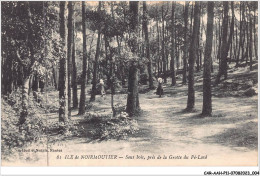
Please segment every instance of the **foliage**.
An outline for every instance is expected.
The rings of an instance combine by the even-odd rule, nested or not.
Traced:
[[[46,128],[45,116],[39,111],[37,107],[31,104],[30,108],[28,110],[28,118],[23,125],[19,125],[19,114],[20,108],[18,108],[20,103],[19,96],[16,100],[13,95],[9,97],[11,98],[2,99],[2,110],[1,133],[1,141],[2,153],[4,157],[6,157],[10,154],[11,154],[13,149],[17,147],[21,147],[30,143],[34,141],[36,141],[43,137],[47,127]],[[9,103],[13,104],[11,106]],[[12,106],[15,107],[16,108],[12,108]]]
[[[9,84],[14,84],[16,88],[20,86],[25,78],[31,75],[33,72],[38,74],[39,78],[43,80],[46,78],[46,74],[50,80],[52,73],[52,68],[56,65],[59,58],[61,49],[58,32],[59,23],[57,23],[58,19],[57,11],[58,3],[54,2],[4,2],[2,5],[2,36],[4,45],[3,46],[3,65],[7,64],[7,66],[10,70],[2,72],[6,86]],[[12,72],[13,76],[9,76],[10,72]]]
[[[95,124],[94,125],[95,127],[90,130],[88,134],[89,135],[87,136],[93,140],[98,140],[98,141],[115,139],[118,140],[126,139],[131,135],[137,132],[138,132],[138,125],[136,120],[129,118],[128,114],[126,112],[122,112],[119,114],[114,118],[110,118],[110,116],[102,115],[97,113],[93,114],[87,114],[85,118],[88,119],[87,123]]]

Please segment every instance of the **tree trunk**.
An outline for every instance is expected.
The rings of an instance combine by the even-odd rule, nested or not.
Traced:
[[[62,50],[63,53],[60,58],[59,65],[60,69],[59,70],[59,101],[60,105],[59,112],[59,120],[60,122],[64,122],[68,121],[68,107],[67,90],[66,85],[67,87],[67,61],[65,57],[65,50]],[[60,2],[60,35],[62,48],[65,48],[66,43],[65,38],[65,16],[64,18],[65,4],[67,2],[61,1]]]
[[[139,104],[138,85],[138,72],[137,63],[134,61],[130,61],[130,64],[128,78],[128,91],[127,104],[126,111],[129,115],[131,117],[135,115],[139,110],[140,108]],[[138,1],[130,1],[130,27],[132,35],[130,36],[134,36],[137,32],[138,22]],[[137,56],[137,39],[135,38],[133,38],[134,44],[131,48],[131,50],[133,53],[133,54]]]
[[[20,116],[19,123],[22,124],[25,122],[28,115],[28,102],[29,98],[28,96],[29,86],[29,82],[30,78],[29,76],[25,78],[23,82],[22,89],[22,112],[21,110]]]
[[[248,64],[248,59],[250,42],[249,33],[249,21],[248,17],[249,19],[249,14],[247,9],[246,7],[247,21],[245,22],[246,24],[246,40],[247,38],[246,43],[246,50],[245,54],[246,60],[246,64]]]
[[[190,26],[190,34],[192,37],[192,25],[193,21],[194,7],[193,9],[194,5],[193,7],[193,1],[191,1],[191,7],[190,20],[191,21]]]
[[[20,116],[19,123],[22,124],[25,122],[28,115],[28,102],[29,84],[32,68],[33,65],[35,61],[34,54],[34,47],[32,43],[34,37],[33,36],[33,31],[32,26],[33,28],[32,16],[30,8],[30,2],[26,2],[27,10],[27,26],[28,34],[27,32],[28,38],[28,46],[30,54],[30,59],[31,63],[23,67],[23,70],[25,75],[23,79],[22,86],[22,105],[21,103],[22,109]]]
[[[176,78],[175,63],[175,29],[174,25],[175,13],[175,4],[173,3],[176,3],[172,1],[172,14],[171,18],[172,22],[171,40],[172,44],[171,51],[171,70],[172,76],[171,74],[172,80],[172,86],[175,86],[176,84]]]
[[[141,107],[139,107],[138,90],[138,70],[134,64],[135,63],[131,63],[129,70],[128,81],[128,91],[127,104],[126,111],[129,115],[131,117],[135,115],[139,109]]]
[[[222,31],[223,31],[221,27],[221,22],[220,21],[222,20],[219,19],[219,24],[218,22],[219,26],[218,24],[219,31],[218,29],[219,38],[218,51],[217,58],[219,61],[219,63],[220,63],[221,57],[221,52],[222,40],[221,36],[222,38]],[[220,68],[220,64],[219,64],[219,65]]]
[[[81,86],[81,92],[80,99],[79,112],[78,114],[80,115],[85,113],[85,104],[86,98],[85,94],[86,82],[87,62],[87,58],[86,41],[86,20],[85,7],[85,3],[86,2],[82,1],[82,28],[83,46],[83,58],[82,69]]]
[[[112,74],[111,76],[112,69],[110,64],[110,67],[109,65],[111,59],[108,53],[109,45],[109,43],[108,38],[106,33],[104,34],[105,50],[106,64],[106,68],[109,68],[109,73],[107,69],[106,73],[107,71],[106,76],[107,74],[107,88],[110,89],[111,87],[111,82],[112,84],[111,79]],[[105,28],[107,28],[106,26]]]
[[[252,50],[253,46],[253,43],[252,34],[253,36],[252,31],[252,23],[251,10],[249,6],[249,31],[250,29],[249,35],[250,33],[249,39],[250,37],[249,45],[249,49],[250,63],[250,70],[252,70],[252,52],[253,48]]]
[[[115,81],[114,68],[115,70],[114,65],[115,65],[112,57],[112,52],[109,44],[108,42],[108,46],[110,51],[110,73],[111,77],[110,80],[111,96],[111,106],[113,117],[117,116],[116,115],[116,111],[114,107],[114,100],[115,88],[114,83],[115,85]]]
[[[164,83],[167,83],[166,67],[165,52],[165,37],[163,36],[165,36],[164,32],[165,34],[164,19],[164,4],[162,4],[162,10],[161,8],[162,12],[162,52],[161,50],[162,54],[162,59],[163,69],[163,73]]]
[[[153,76],[152,59],[150,57],[150,48],[148,32],[148,25],[147,12],[148,14],[147,10],[146,1],[143,1],[143,28],[145,36],[145,45],[146,53],[146,57],[148,60],[148,65],[149,87],[150,89],[154,89],[153,80]]]
[[[232,41],[234,33],[234,20],[235,16],[234,9],[234,3],[232,0],[231,3],[232,16],[230,28],[230,32],[228,40],[227,49],[227,53],[230,49],[230,57],[232,53]],[[231,57],[230,58],[231,60]],[[226,78],[226,75],[225,76]]]
[[[191,44],[189,58],[189,66],[188,85],[188,98],[186,111],[192,111],[194,107],[195,102],[195,98],[194,81],[194,64],[196,57],[197,50],[196,52],[197,47],[196,46],[198,42],[199,26],[199,6],[200,2],[196,1],[195,3],[194,12],[194,18],[193,31]]]
[[[68,26],[67,49],[67,63],[68,81],[68,113],[68,117],[70,120],[71,116],[71,75],[72,61],[72,46],[73,30],[72,31],[73,25],[72,19],[73,17],[73,6],[72,1],[69,1],[68,4]]]
[[[239,25],[240,28],[239,33],[240,33],[239,38],[239,43],[237,56],[236,61],[236,66],[238,66],[239,62],[240,55],[240,51],[242,44],[242,1],[240,4],[240,19],[239,23],[240,27]]]
[[[98,35],[96,49],[95,59],[94,63],[93,74],[92,85],[91,96],[90,101],[95,101],[95,97],[97,92],[96,93],[97,79],[97,72],[98,62],[100,51],[100,44],[101,32],[99,28],[98,33]],[[98,13],[101,11],[101,3],[99,0]]]
[[[57,77],[56,72],[56,70],[53,65],[52,70],[53,74],[53,78],[55,90],[58,90]]]
[[[229,49],[227,41],[228,25],[228,1],[223,1],[224,8],[224,12],[223,27],[222,41],[221,52],[221,59],[219,65],[220,63],[219,71],[216,79],[215,84],[218,84],[220,81],[221,76],[224,75],[225,79],[227,78],[227,61],[228,49]]]
[[[259,18],[256,16],[256,9],[258,8],[255,8],[254,11],[254,21],[253,19],[254,23],[253,27],[254,29],[254,43],[255,57],[257,60],[258,56],[258,43],[257,45],[258,41],[258,37],[256,36],[258,36],[256,30],[257,32],[256,27],[257,29],[256,20],[257,19]],[[257,6],[257,3],[256,4]]]
[[[73,29],[72,38],[73,36],[72,41],[73,41],[72,46],[72,69],[73,67],[72,71],[73,69],[72,76],[72,80],[73,96],[73,109],[78,108],[78,103],[77,88],[77,70],[75,58],[76,57],[75,46],[75,23],[73,23]]]
[[[210,1],[209,0],[207,10],[208,14],[207,21],[207,29],[206,40],[204,64],[203,81],[203,104],[202,115],[209,116],[211,116],[212,111],[211,88],[211,65],[212,59],[211,55],[212,49],[213,33],[213,29],[214,11],[214,2]]]
[[[91,41],[89,47],[89,51],[87,55],[87,73],[86,84],[89,84],[90,76],[91,72],[90,74],[90,67],[93,68],[93,63],[91,64],[90,60],[91,60],[90,56],[91,58],[91,52],[93,51],[91,51],[94,38],[94,33],[91,38]]]
[[[160,38],[159,23],[159,19],[156,19],[157,34],[157,58],[158,56],[157,61],[158,70],[157,77],[160,77]],[[158,12],[157,8],[156,11]]]
[[[244,48],[245,40],[246,30],[245,32],[246,28],[245,23],[246,23],[245,18],[245,3],[247,3],[242,1],[241,4],[242,2],[242,30],[240,31],[241,33],[242,42],[241,43],[241,51],[242,49],[241,56],[241,61],[244,61]]]
[[[189,33],[188,28],[188,8],[189,6],[187,1],[185,1],[184,19],[184,26],[185,24],[184,31],[185,29],[184,36],[184,41],[185,45],[184,49],[183,62],[183,81],[182,79],[183,84],[186,84],[187,82],[187,65],[188,49],[188,37]]]
[[[200,18],[199,16],[198,24],[199,22],[199,26],[198,39],[197,44],[196,48],[197,46],[196,52],[197,50],[196,55],[196,71],[199,72],[200,68],[199,54],[200,50],[199,52],[200,48],[200,38],[199,40],[200,36],[200,29],[201,23],[200,25],[201,21],[200,23]],[[201,6],[200,4],[199,11],[199,15],[200,17],[201,15]]]

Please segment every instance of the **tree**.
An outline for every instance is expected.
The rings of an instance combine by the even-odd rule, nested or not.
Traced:
[[[131,1],[129,2],[130,8],[129,12],[130,18],[130,23],[129,25],[131,33],[132,38],[130,39],[128,43],[132,53],[133,53],[133,59],[132,57],[129,64],[128,85],[128,93],[126,111],[129,115],[130,117],[136,114],[140,108],[139,102],[138,87],[138,70],[137,55],[138,50],[137,37],[138,17],[138,1]]]
[[[77,74],[76,59],[75,39],[76,38],[75,35],[76,34],[75,27],[75,20],[73,20],[72,35],[72,82],[73,98],[73,108],[78,108],[78,104],[77,87]]]
[[[258,19],[256,15],[256,11],[258,10],[258,2],[251,2],[253,3],[253,7],[254,13],[253,20],[254,24],[253,25],[254,39],[254,46],[255,54],[255,58],[258,58],[258,47],[257,43],[258,39],[256,29],[257,28],[256,25],[256,19]]]
[[[61,44],[63,51],[62,49],[63,54],[61,55],[59,65],[60,63],[59,76],[59,100],[60,104],[59,113],[59,121],[62,122],[66,122],[68,119],[68,107],[67,88],[66,90],[67,82],[67,61],[65,56],[65,52],[64,50],[66,41],[65,40],[65,19],[64,15],[65,7],[65,3],[66,2],[62,1],[60,3],[60,32]]]
[[[192,39],[190,48],[189,59],[189,66],[188,85],[188,97],[187,106],[186,110],[189,111],[193,110],[195,102],[195,98],[194,81],[194,64],[197,54],[197,48],[199,29],[199,10],[200,12],[199,6],[200,2],[196,1],[195,3],[194,10],[194,19],[193,28]]]
[[[252,58],[253,43],[252,34],[253,36],[252,31],[252,20],[251,9],[249,5],[249,36],[250,34],[249,39],[249,50],[250,64],[250,70],[253,70],[252,65],[252,61],[253,63]]]
[[[68,116],[69,120],[71,117],[71,78],[72,58],[72,46],[73,30],[72,31],[73,25],[72,19],[73,17],[73,6],[72,1],[69,1],[68,4],[68,25],[67,23],[68,29],[67,46],[67,61],[68,83]]]
[[[86,21],[85,14],[86,16],[85,10],[85,3],[86,2],[82,1],[82,28],[83,46],[83,60],[82,69],[81,86],[80,104],[79,107],[79,114],[84,114],[85,112],[85,104],[86,98],[85,93],[86,81],[87,63],[87,58],[86,41]]]
[[[29,67],[30,68],[26,71],[25,72],[25,77],[23,81],[22,90],[22,110],[20,114],[20,118],[19,120],[20,124],[23,124],[25,121],[27,117],[28,113],[28,97],[29,85],[29,81],[31,73],[31,68]],[[27,10],[27,24],[28,34],[27,32],[28,38],[28,46],[31,57],[32,63],[33,65],[34,55],[34,49],[32,44],[33,36],[33,32],[32,27],[33,23],[32,20],[32,16],[30,7],[30,3],[28,2],[26,2]],[[17,52],[17,57],[20,58],[18,51]]]
[[[29,83],[31,77],[34,72],[34,65],[37,61],[35,55],[37,51],[37,46],[36,41],[39,43],[42,43],[42,39],[43,31],[41,28],[39,29],[36,28],[36,25],[35,21],[33,21],[33,15],[31,11],[32,2],[24,2],[24,4],[18,4],[19,8],[21,8],[20,10],[22,11],[22,6],[24,5],[26,9],[25,15],[26,27],[27,27],[26,34],[25,44],[28,49],[28,54],[25,59],[22,59],[21,55],[17,49],[16,52],[16,57],[19,61],[21,64],[23,69],[22,86],[22,104],[21,106],[22,110],[20,114],[20,118],[19,121],[21,125],[25,122],[28,115],[28,95],[30,87]],[[36,24],[40,27],[42,27],[42,23],[40,23]],[[41,37],[37,40],[36,35],[38,35]],[[43,13],[38,16],[42,17]],[[14,44],[17,41],[13,41]],[[43,19],[39,20],[40,21]]]
[[[182,79],[183,84],[186,84],[187,80],[186,81],[187,77],[187,74],[186,76],[187,70],[187,65],[188,49],[188,37],[189,33],[188,26],[188,16],[189,2],[185,1],[184,19],[184,26],[185,24],[184,31],[185,29],[184,36],[184,42],[186,46],[184,48],[183,63],[183,81]]]
[[[237,67],[239,63],[240,53],[240,49],[242,46],[242,25],[243,27],[242,22],[242,6],[243,2],[240,2],[240,7],[239,5],[240,9],[239,7],[240,11],[239,9],[240,14],[239,12],[240,15],[239,28],[240,26],[239,31],[240,29],[239,43],[237,56],[236,61],[236,65]]]
[[[196,55],[196,72],[199,72],[200,70],[200,57],[199,59],[200,55],[199,57],[200,49],[200,28],[201,24],[200,17],[198,21],[199,25],[199,29],[198,36],[197,46],[195,47],[197,47],[196,52],[197,50]],[[201,18],[201,4],[203,3],[200,3],[199,10],[199,15]]]
[[[97,72],[98,62],[100,51],[100,43],[101,31],[102,30],[98,29],[98,35],[96,49],[95,59],[94,63],[93,74],[92,85],[91,96],[90,101],[95,101],[96,92],[97,82]],[[101,11],[101,3],[99,0],[98,13]]]
[[[159,18],[157,15],[156,18],[157,16],[156,21],[156,25],[157,29],[156,27],[157,31],[157,58],[158,56],[157,60],[158,74],[157,76],[159,77],[161,73],[160,70],[160,55],[161,57],[160,50],[160,37],[159,22]],[[158,7],[156,7],[156,15],[158,12]]]
[[[222,37],[221,54],[220,58],[219,71],[217,75],[217,77],[215,81],[215,84],[218,84],[220,81],[221,76],[224,75],[225,79],[227,78],[227,59],[229,48],[227,40],[228,28],[228,1],[223,1],[224,11],[224,16],[222,28],[223,32]]]
[[[202,115],[209,116],[211,116],[212,110],[211,90],[211,65],[212,59],[211,55],[212,49],[213,33],[214,13],[214,2],[210,1],[208,3],[207,11],[208,15],[207,20],[207,25],[206,42],[204,59],[204,63],[203,82],[203,104]]]
[[[227,49],[227,53],[230,49],[230,53],[232,53],[232,49],[229,48],[232,48],[232,41],[234,33],[234,20],[235,16],[234,9],[234,3],[232,0],[231,4],[232,16],[230,28],[230,32],[228,40]],[[230,58],[231,60],[231,57]]]
[[[162,59],[163,69],[163,73],[164,83],[167,83],[166,66],[165,51],[165,24],[164,26],[165,21],[165,17],[167,14],[165,13],[164,15],[164,2],[162,2],[162,8],[161,6],[162,16],[162,51],[161,49],[162,55]]]
[[[175,18],[174,16],[175,12],[175,4],[173,3],[176,3],[172,1],[172,14],[171,19],[172,23],[171,38],[172,45],[171,50],[171,64],[172,80],[172,86],[175,86],[176,82],[176,78],[175,63],[174,58],[175,60],[175,39],[176,41],[175,36],[176,35],[175,32],[174,22]]]
[[[148,60],[148,73],[149,79],[148,77],[149,81],[149,88],[152,89],[154,88],[153,81],[153,75],[152,60],[150,56],[150,47],[148,33],[148,22],[146,1],[143,1],[143,28],[145,36],[145,45],[146,53],[146,57]]]

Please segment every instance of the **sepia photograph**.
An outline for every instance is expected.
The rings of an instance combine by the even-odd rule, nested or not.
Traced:
[[[258,1],[1,1],[1,8],[1,166],[154,166],[258,166]],[[257,175],[257,171],[250,174]]]

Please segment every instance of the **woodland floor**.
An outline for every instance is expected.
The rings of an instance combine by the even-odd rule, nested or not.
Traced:
[[[140,102],[142,113],[136,118],[139,128],[138,132],[130,136],[125,140],[109,140],[97,141],[88,139],[85,135],[80,136],[60,139],[53,144],[50,140],[51,147],[56,149],[60,148],[64,149],[62,153],[48,153],[48,165],[86,165],[87,161],[81,161],[76,164],[72,164],[69,160],[60,162],[55,158],[58,154],[82,155],[83,154],[116,154],[125,158],[126,155],[144,155],[147,160],[148,155],[189,155],[207,155],[207,159],[199,161],[195,160],[181,161],[171,160],[166,164],[157,160],[157,164],[152,164],[146,160],[139,164],[126,159],[121,159],[119,163],[115,164],[111,161],[111,165],[198,165],[257,165],[258,147],[258,96],[256,95],[249,97],[243,95],[243,91],[248,87],[243,87],[247,81],[252,81],[253,85],[257,87],[257,70],[249,72],[248,68],[230,69],[228,79],[212,89],[212,93],[213,117],[201,117],[202,103],[202,72],[197,73],[195,84],[195,110],[189,113],[182,111],[186,108],[187,100],[187,85],[181,85],[181,77],[177,81],[177,86],[173,87],[168,83],[164,85],[164,94],[161,99],[156,95],[154,90],[139,94]],[[47,164],[47,153],[24,154],[20,159],[20,162],[16,156],[15,161],[21,164],[34,165]],[[105,98],[97,95],[93,107],[89,110],[105,114],[111,114],[110,95],[108,94]],[[86,123],[83,116],[78,116],[76,109],[72,113],[72,119],[79,122],[79,126],[85,126],[86,132],[94,127]],[[114,99],[116,103],[126,104],[126,94],[117,94]],[[58,120],[57,113],[49,113],[48,119]],[[35,143],[26,148],[43,148],[44,145]],[[49,96],[58,96],[57,92],[52,92]],[[22,159],[27,158],[26,164]],[[101,163],[93,165],[102,165],[102,161]]]

